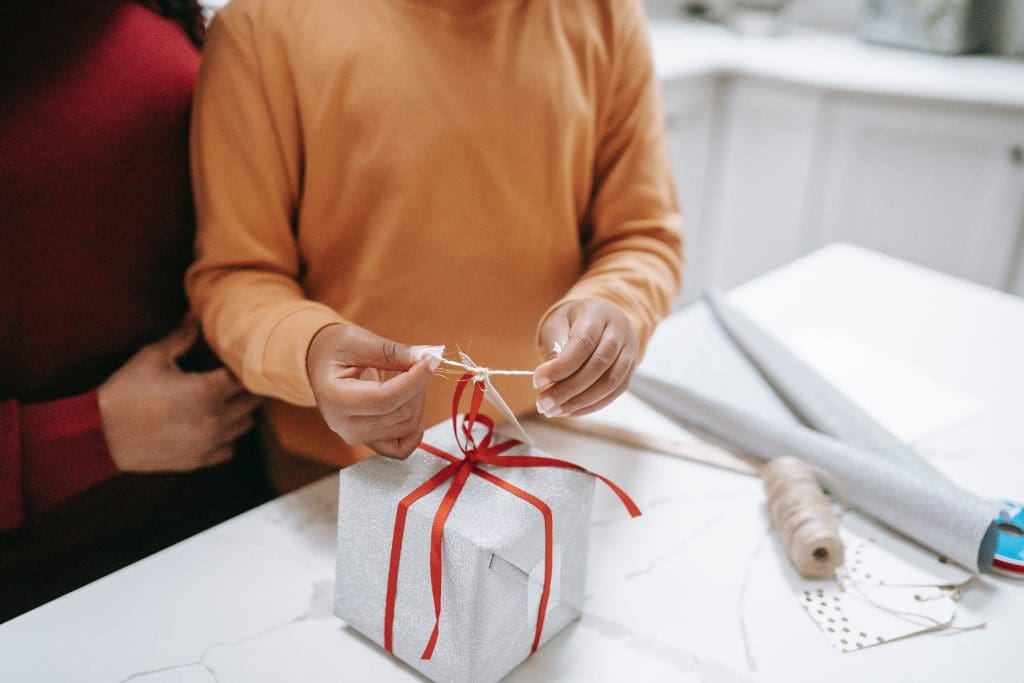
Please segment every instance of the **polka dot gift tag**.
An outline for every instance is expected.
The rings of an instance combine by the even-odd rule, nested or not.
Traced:
[[[958,601],[972,576],[968,572],[852,513],[843,518],[841,533],[846,550],[845,564],[837,570],[835,580],[817,581],[796,579],[797,599],[835,648],[845,653],[932,631],[968,628],[954,624]]]

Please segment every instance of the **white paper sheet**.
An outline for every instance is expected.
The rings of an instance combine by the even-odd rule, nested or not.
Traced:
[[[912,443],[928,435],[964,422],[980,414],[986,408],[981,401],[957,391],[878,350],[869,347],[837,329],[808,327],[781,339],[785,346],[903,442]]]

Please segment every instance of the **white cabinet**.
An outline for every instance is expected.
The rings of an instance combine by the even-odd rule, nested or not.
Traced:
[[[812,247],[838,240],[854,243],[997,288],[1010,288],[1016,267],[1021,229],[1024,224],[1024,164],[1018,161],[1017,145],[1024,145],[1024,115],[983,108],[844,95],[838,96],[822,123],[821,175],[807,198],[808,211],[805,227]]]
[[[1024,296],[1024,227],[1022,227],[1022,232],[1021,237],[1018,243],[1018,255],[1015,274],[1015,282],[1012,289],[1018,295]]]
[[[708,260],[709,284],[719,287],[731,287],[792,260],[802,253],[803,240],[800,230],[817,142],[815,133],[822,103],[822,93],[812,89],[775,83],[747,77],[739,77],[724,81],[725,94],[720,112],[721,126],[713,151],[717,164],[708,169],[712,178],[704,217],[709,230],[706,253],[697,256]]]
[[[708,165],[712,163],[711,148],[715,118],[716,79],[708,76],[670,81],[664,84],[664,102],[669,150],[678,192],[684,215],[684,233],[687,262],[683,294],[678,304],[694,299],[702,291],[707,276],[705,259],[692,257],[704,253],[707,230],[704,224],[704,208]]]
[[[850,242],[996,288],[1024,294],[1024,110],[852,92],[749,75],[728,73],[666,81],[665,90],[669,143],[687,226],[688,277],[681,302],[692,300],[708,287],[730,287],[758,276],[829,242]]]

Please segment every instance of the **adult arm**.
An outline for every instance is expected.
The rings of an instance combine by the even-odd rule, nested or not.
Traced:
[[[105,438],[96,390],[81,395],[44,403],[22,404],[12,399],[0,403],[0,529],[5,530],[19,526],[26,518],[44,511],[116,475],[119,471],[112,459]]]
[[[192,347],[199,333],[195,322],[188,322],[164,338],[141,348],[97,389],[81,395],[40,404],[20,404],[13,399],[0,403],[0,529],[9,529],[122,472],[156,472],[189,471],[223,462],[232,457],[234,441],[251,427],[258,400],[245,392],[225,368],[199,373],[183,372],[175,361]]]

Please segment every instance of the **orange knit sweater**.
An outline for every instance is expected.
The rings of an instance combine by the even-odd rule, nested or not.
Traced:
[[[339,466],[362,456],[328,430],[317,413],[304,364],[309,341],[326,324],[348,320],[403,343],[459,346],[483,366],[531,369],[539,362],[535,331],[545,312],[560,301],[600,296],[625,310],[643,344],[677,292],[682,264],[679,213],[667,157],[661,109],[640,0],[235,0],[215,18],[208,34],[194,106],[191,145],[198,222],[197,259],[187,275],[187,288],[210,343],[250,390],[267,397],[272,436],[282,450]],[[497,385],[515,411],[530,410],[536,397],[528,378],[507,378]],[[428,389],[427,426],[446,417],[453,385],[438,376]]]

